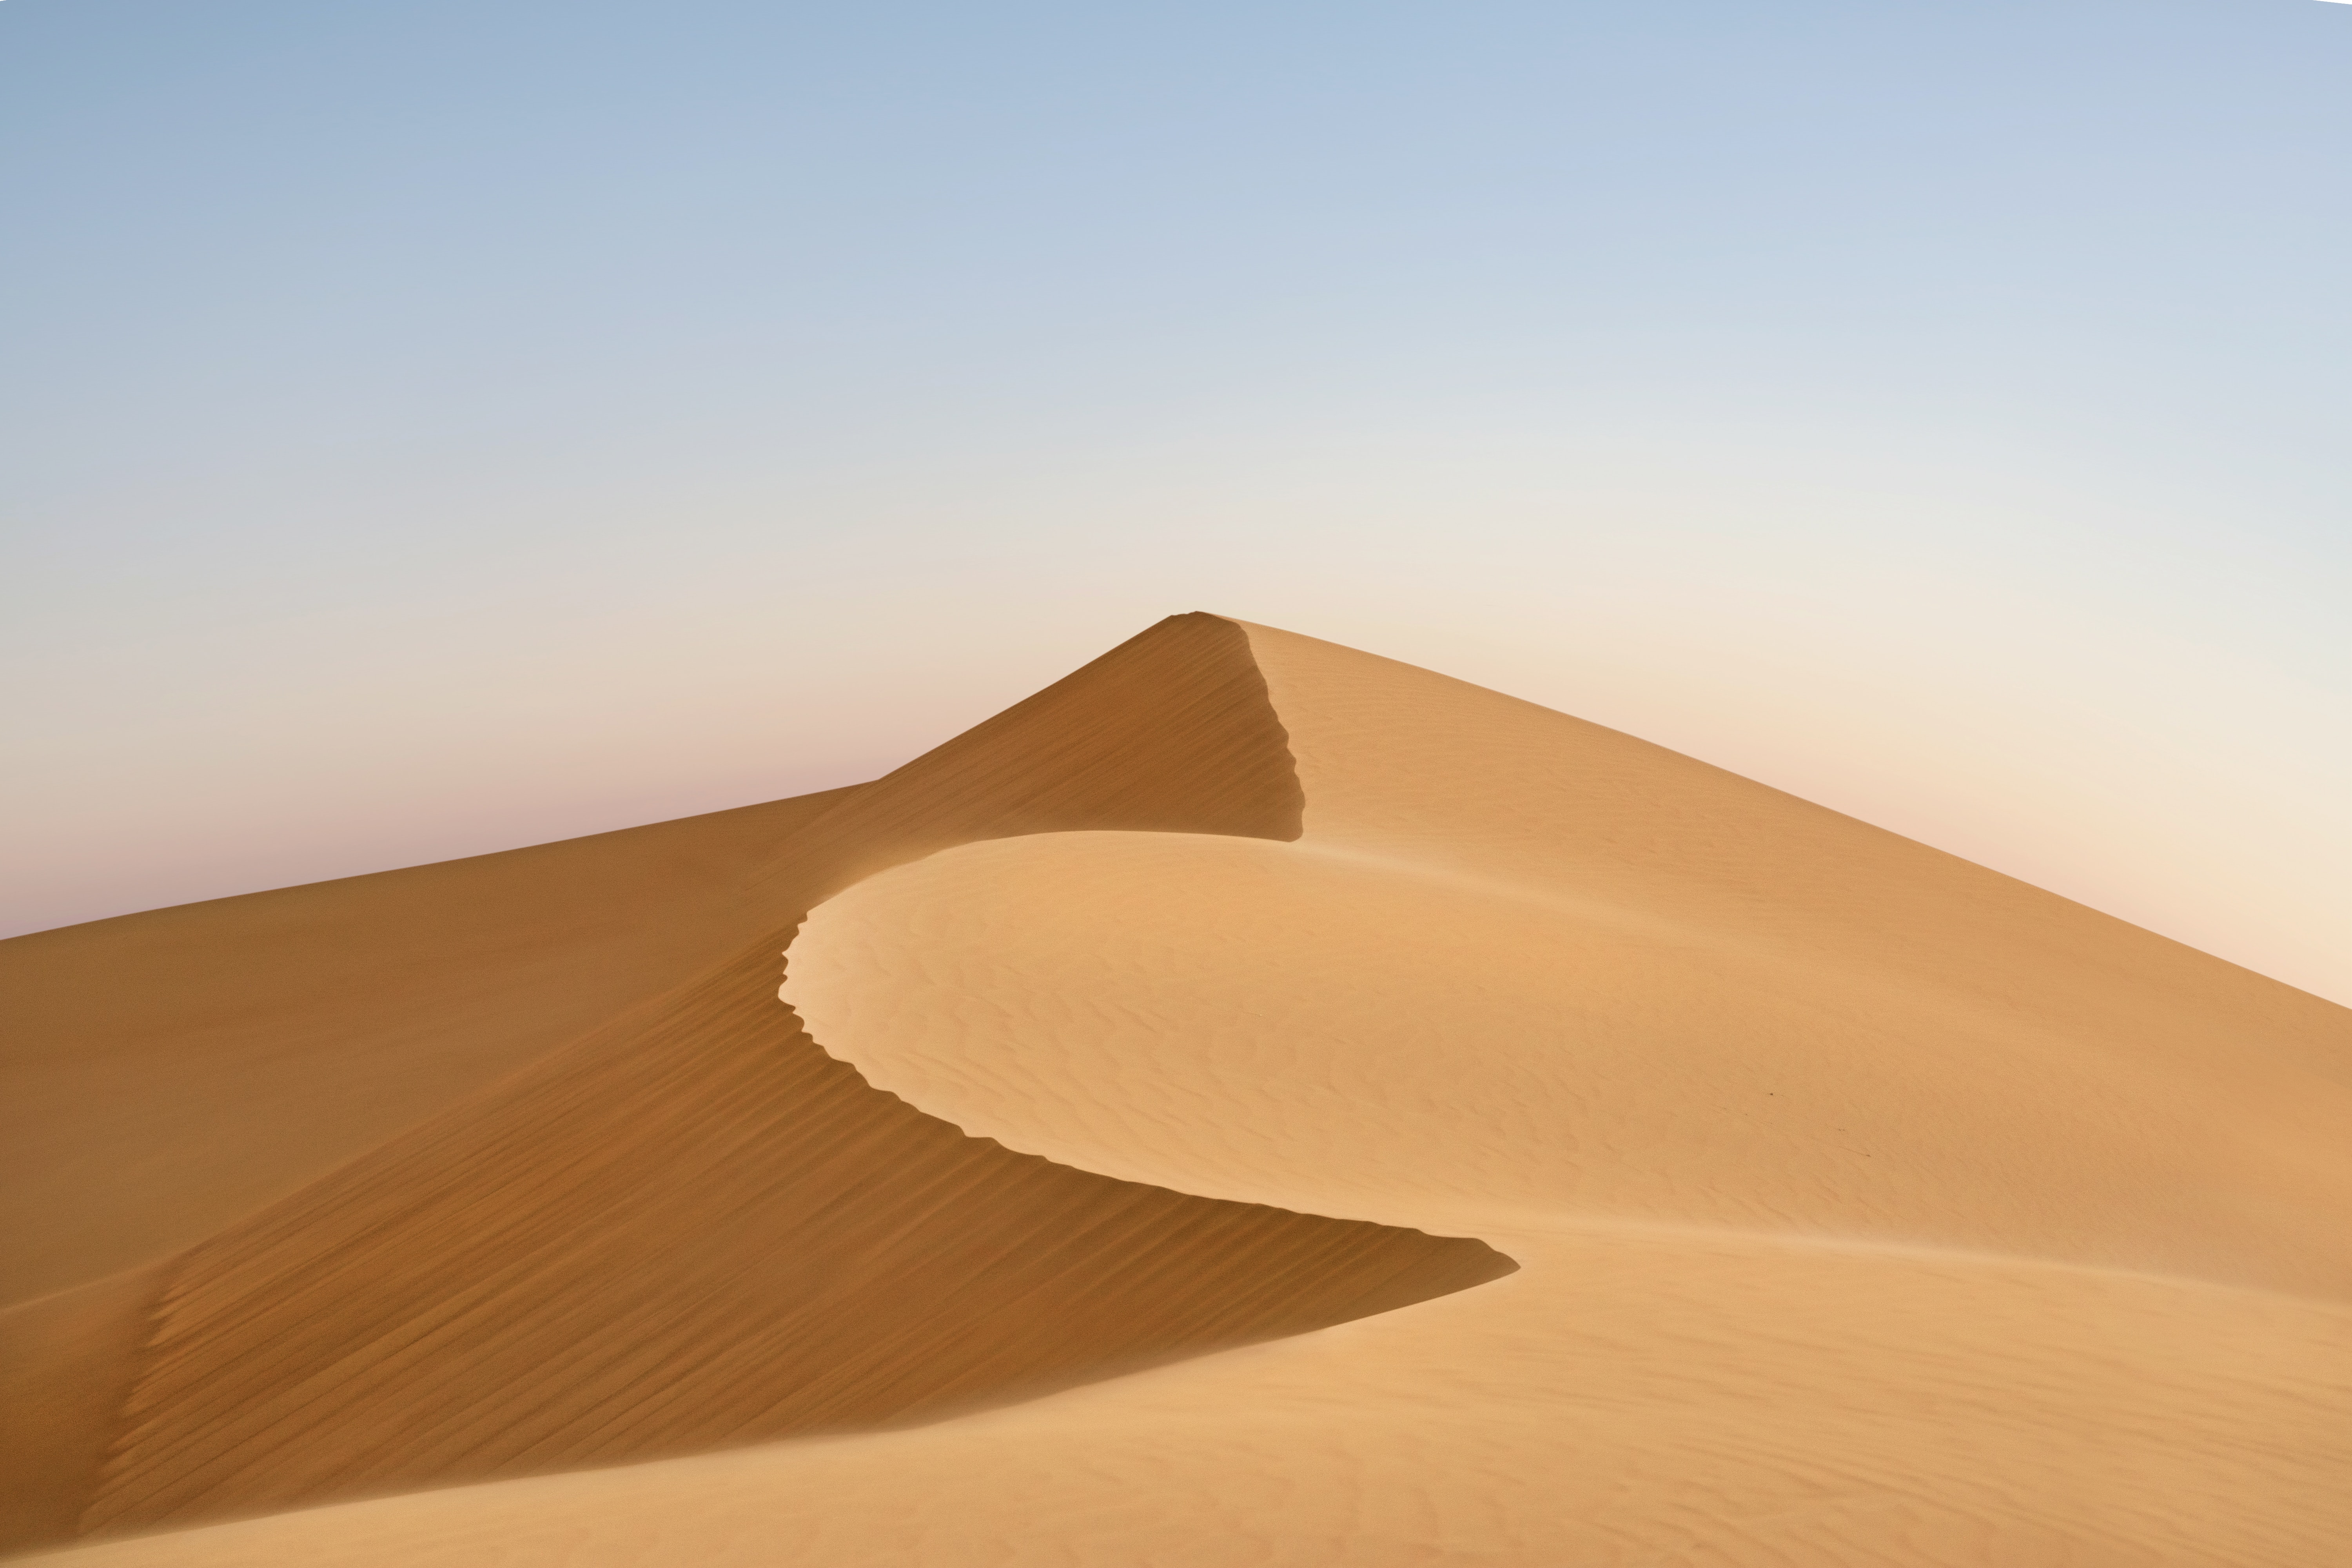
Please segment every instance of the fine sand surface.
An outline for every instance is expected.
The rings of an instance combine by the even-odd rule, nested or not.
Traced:
[[[845,792],[835,792],[526,849],[136,914],[0,942],[0,984],[9,1025],[0,1042],[0,1230],[10,1241],[0,1265],[0,1305],[45,1294],[160,1258],[290,1192],[459,1098],[710,966],[714,956],[792,915],[761,909],[747,898],[748,866]]]
[[[0,1316],[19,1543],[92,1537],[67,1558],[96,1564],[2342,1564],[2352,1543],[2352,1014],[2060,899],[1649,744],[1428,672],[1271,629],[1182,616],[873,785],[538,850],[161,912],[0,944],[0,973],[68,1017],[74,992],[164,964],[193,994],[145,984],[5,1066],[50,1089],[22,1203],[51,1242],[37,1298]],[[229,1151],[172,1108],[173,1082],[240,1100]],[[630,881],[659,888],[641,916],[577,904]],[[141,1167],[81,1197],[77,1169]],[[397,1102],[337,1078],[344,1052]],[[345,1017],[323,976],[360,975]],[[115,1084],[133,1110],[79,1105]]]

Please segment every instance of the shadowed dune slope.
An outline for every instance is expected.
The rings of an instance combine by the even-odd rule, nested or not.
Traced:
[[[72,1568],[818,1568],[869,1564],[951,1568],[1169,1564],[1224,1568],[2334,1568],[2352,1558],[2345,1314],[2321,1304],[2178,1281],[1954,1257],[1869,1252],[1724,1234],[1523,1229],[1511,1238],[1519,1273],[1403,1310],[919,1428],[775,1446],[610,1470],[456,1488],[83,1549],[63,1559]]]
[[[625,1009],[609,983],[597,994],[611,1022],[450,1105],[457,1072],[433,1078],[444,1108],[390,1142],[172,1258],[137,1333],[91,1331],[90,1343],[137,1346],[127,1370],[92,1351],[76,1386],[131,1389],[117,1419],[49,1408],[27,1440],[83,1453],[85,1430],[110,1434],[104,1468],[10,1523],[16,1542],[53,1539],[61,1510],[86,1531],[118,1531],[460,1479],[594,1465],[803,1432],[908,1420],[1361,1316],[1496,1278],[1512,1264],[1478,1242],[1178,1195],[1012,1155],[873,1090],[812,1045],[772,994],[778,952],[806,905],[868,871],[962,840],[1083,826],[1292,837],[1301,803],[1281,733],[1238,627],[1210,616],[1174,616],[1003,715],[872,784],[765,809],[785,831],[746,857],[759,874],[714,875],[684,923],[697,941],[732,924],[773,930],[691,982]],[[331,997],[372,930],[409,931],[447,912],[425,869],[398,875],[428,895],[388,921],[374,878],[212,906],[230,948],[274,913],[289,925],[275,958],[304,951],[300,908],[331,928],[308,944],[331,973],[293,975],[299,1033],[335,1026]],[[401,953],[433,1005],[410,1029],[429,1035],[469,990],[520,1011],[550,977],[593,973],[614,946],[516,940]],[[510,906],[540,910],[614,868],[550,847],[558,876],[508,879]],[[350,993],[354,1016],[403,1010],[376,985]],[[668,960],[677,938],[632,954],[639,984]],[[179,963],[205,948],[200,918],[173,924]],[[148,997],[142,1024],[169,1040],[170,999]],[[264,969],[198,998],[249,1000]],[[126,935],[102,932],[90,952],[136,953]]]
[[[0,1310],[0,1551],[18,1542],[67,1540],[76,1534],[96,1476],[114,1439],[152,1306],[162,1286],[162,1269],[149,1267]]]
[[[1064,679],[845,798],[784,843],[751,880],[798,911],[866,876],[956,844],[1045,832],[1115,829],[1291,839],[1298,837],[1304,801],[1280,724],[1240,626],[1221,617],[1198,613],[1171,616]]]
[[[1179,1195],[1011,1154],[880,1094],[814,1046],[773,996],[774,949],[762,946],[707,978],[652,1019],[583,1043],[190,1253],[175,1266],[152,1323],[123,1427],[85,1522],[104,1530],[278,1508],[341,1495],[597,1464],[913,1417],[1372,1313],[1494,1278],[1511,1265],[1481,1244]]]
[[[787,932],[812,902],[871,870],[970,839],[1079,826],[1296,837],[1301,800],[1279,726],[1237,625],[1198,614],[1171,617],[1031,698],[873,784],[544,846],[130,915],[0,942],[0,1303],[27,1300],[159,1258],[258,1208],[518,1067],[710,967],[750,941]]]
[[[747,865],[847,792],[835,791],[513,851],[140,913],[0,942],[0,1301],[23,1300],[158,1258],[263,1205],[631,1005],[686,981],[736,946],[795,917],[795,910],[761,910],[744,894]]]

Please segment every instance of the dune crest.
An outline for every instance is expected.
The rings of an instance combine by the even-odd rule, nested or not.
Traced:
[[[2352,1507],[2328,1481],[2352,1453],[2352,1019],[2330,1005],[2001,877],[1637,741],[1384,659],[1250,627],[1307,798],[1297,842],[1076,833],[962,847],[868,879],[816,909],[796,942],[786,994],[829,1047],[881,1086],[1014,1147],[1136,1181],[1482,1237],[1524,1264],[1513,1279],[1383,1325],[1418,1342],[1424,1376],[1398,1384],[1399,1364],[1275,1373],[1234,1404],[1293,1408],[1357,1375],[1465,1435],[1517,1431],[1517,1455],[1412,1480],[1426,1428],[1381,1436],[1375,1400],[1327,1426],[1339,1449],[1290,1472],[1332,1489],[1323,1550],[1353,1536],[1342,1504],[1369,1472],[1413,1488],[1427,1508],[1506,1521],[1488,1544],[1515,1562],[1583,1561],[1677,1551],[1694,1510],[1720,1516],[1697,1536],[1731,1562],[2175,1561],[2313,1563],[2352,1536]],[[1750,1430],[1666,1479],[1637,1441],[1596,1453],[1583,1433],[1520,1430],[1531,1385],[1564,1412],[1626,1385],[1631,1420],[1683,1435],[1706,1407]],[[1591,1466],[1649,1510],[1604,1534],[1547,1516],[1549,1476]],[[1767,1530],[1748,1527],[1759,1464],[1785,1466]],[[1822,1501],[1866,1475],[1862,1515]],[[1286,1527],[1255,1520],[1252,1541],[1282,1542]],[[1737,1360],[1769,1346],[1769,1374]]]
[[[0,983],[11,1024],[0,1043],[0,1304],[31,1299],[170,1257],[626,1011],[690,982],[757,941],[779,949],[810,904],[864,874],[959,842],[1024,832],[1099,827],[1296,837],[1302,797],[1244,634],[1231,621],[1175,616],[925,756],[868,784],[513,851],[167,909],[0,941]]]
[[[1299,795],[1239,629],[1212,616],[1178,616],[883,781],[797,805],[782,843],[738,870],[699,930],[786,921],[707,972],[633,1008],[161,1264],[146,1294],[91,1310],[117,1313],[84,1382],[128,1390],[94,1426],[87,1404],[17,1423],[28,1449],[86,1429],[105,1433],[103,1466],[61,1477],[10,1519],[18,1541],[153,1527],[387,1491],[691,1452],[784,1436],[915,1421],[1374,1313],[1491,1279],[1513,1266],[1482,1243],[1139,1187],[1004,1152],[873,1089],[814,1047],[772,994],[776,957],[803,907],[869,870],[966,839],[1102,824],[1172,832],[1296,834]],[[546,973],[544,939],[467,955],[476,991]],[[576,882],[642,844],[640,830],[540,853]],[[502,874],[520,903],[572,890],[533,887],[527,859],[442,879],[464,897]],[[364,879],[292,896],[361,902],[351,928],[382,927]],[[228,900],[215,914],[224,949],[250,938],[255,900]],[[36,1354],[43,1316],[32,1311],[18,1338]],[[593,969],[610,942],[567,958]],[[333,933],[303,933],[313,954]]]
[[[2019,883],[1634,739],[1413,668],[1265,627],[1179,616],[885,779],[837,795],[739,871],[739,908],[787,917],[728,957],[173,1258],[86,1522],[114,1531],[461,1479],[520,1476],[81,1547],[91,1565],[503,1563],[514,1568],[888,1562],[964,1568],[1015,1563],[1608,1563],[2316,1566],[2352,1552],[2352,1014]],[[946,1417],[926,1425],[709,1453],[753,1438]],[[95,1349],[76,1363],[92,1390],[121,1372]],[[668,1453],[689,1456],[584,1475],[537,1473]]]

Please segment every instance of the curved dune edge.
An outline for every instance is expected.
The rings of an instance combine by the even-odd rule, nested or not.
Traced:
[[[1542,890],[1316,841],[1295,844],[1076,834],[960,847],[870,879],[812,911],[786,994],[868,1079],[1009,1145],[1202,1192],[1475,1234],[1520,1260],[1520,1273],[1328,1347],[1275,1347],[1255,1369],[1176,1368],[1114,1410],[1110,1394],[1027,1412],[1020,1440],[1059,1454],[1117,1437],[1160,1506],[1127,1537],[1090,1539],[1072,1560],[1179,1550],[1210,1492],[1248,1481],[1209,1446],[1158,1435],[1167,1409],[1274,1413],[1233,1440],[1282,1477],[1280,1495],[1215,1515],[1264,1562],[1417,1562],[1448,1549],[1526,1565],[1587,1561],[1968,1564],[2207,1563],[2309,1568],[2352,1547],[2352,1500],[2332,1479],[2352,1468],[2352,1309],[2320,1293],[2345,1216],[2325,1165],[2220,1159],[2198,1128],[2284,1107],[2210,1102],[2161,1075],[2138,1085],[2095,1044],[2069,1063],[2048,1026],[1853,981],[1649,907],[1619,913],[1587,889]],[[985,1524],[886,1535],[831,1510],[791,1543],[957,1566],[989,1563]],[[893,1458],[975,1500],[982,1446],[968,1439]],[[2307,1257],[2198,1226],[2268,1206],[2305,1237]],[[1391,1556],[1361,1500],[1371,1488],[1402,1490]],[[1084,1522],[1085,1500],[1032,1486],[1021,1506]],[[827,1465],[879,1498],[882,1454]],[[1591,1516],[1557,1515],[1565,1470]],[[2246,1147],[2294,1128],[2242,1122]]]
[[[614,1463],[806,1434],[926,1419],[1168,1359],[1341,1322],[1491,1279],[1512,1266],[1481,1244],[1182,1195],[1069,1170],[971,1138],[883,1094],[819,1050],[767,992],[772,949],[748,954],[651,1023],[558,1055],[471,1108],[406,1138],[183,1259],[167,1284],[114,1451],[82,1522],[93,1532],[142,1529],[363,1494]]]
[[[1286,1522],[1220,1516],[1273,1561],[1381,1560],[1341,1500],[1370,1471],[1407,1489],[1423,1515],[1515,1521],[1481,1543],[1507,1561],[2221,1562],[2311,1565],[2352,1551],[2352,1014],[1968,864],[1629,738],[1354,652],[1248,628],[1308,802],[1297,843],[1149,840],[1116,832],[951,849],[865,882],[814,911],[787,991],[836,1051],[879,1084],[1012,1145],[1138,1180],[1476,1234],[1506,1248],[1524,1271],[1492,1289],[1432,1306],[1391,1326],[1450,1334],[1417,1367],[1359,1369],[1421,1419],[1453,1406],[1449,1437],[1500,1468],[1409,1480],[1419,1440],[1391,1433],[1378,1400],[1306,1419],[1285,1461]],[[1679,1496],[1636,1440],[1593,1453],[1570,1432],[1605,1385],[1690,1379],[1678,1392],[1712,1416]],[[1593,1466],[1600,1495],[1640,1500],[1607,1532],[1559,1529],[1541,1517],[1567,1463]],[[1188,1513],[1168,1495],[1165,1512],[1119,1550],[1174,1549]],[[1692,1280],[1744,1254],[1738,1290],[1693,1309]],[[1777,1471],[1769,1528],[1742,1515],[1759,1465]],[[1027,1439],[1058,1445],[1076,1407],[1028,1414]],[[988,1562],[977,1531],[911,1561]],[[1137,1479],[1182,1463],[1135,1430]],[[1329,1486],[1320,1540],[1297,1528],[1301,1496]],[[1591,1342],[1606,1341],[1619,1378],[1595,1378]],[[1269,1389],[1225,1390],[1235,1410],[1278,1399]],[[1444,1529],[1416,1539],[1423,1552],[1461,1543]],[[969,1446],[926,1476],[983,1461]]]
[[[30,1300],[169,1258],[644,1001],[693,979],[720,955],[797,914],[758,905],[744,893],[744,865],[837,805],[848,791],[833,791],[558,843],[144,912],[0,942],[0,991],[9,998],[9,1027],[0,1037],[0,1144],[8,1168],[0,1186],[0,1302]]]
[[[1094,827],[1297,837],[1303,801],[1282,730],[1237,624],[1195,613],[1171,617],[890,774],[866,784],[529,848],[161,910],[0,941],[0,978],[11,1026],[0,1034],[0,1305],[35,1299],[173,1256],[542,1057],[694,979],[755,941],[779,948],[810,906],[863,876],[955,843],[1028,832]]]
[[[2029,1013],[1990,1010],[1868,969],[1804,961],[1701,925],[1317,844],[1083,832],[965,846],[873,878],[813,910],[783,993],[832,1051],[879,1087],[1007,1147],[1116,1176],[1219,1197],[1484,1236],[1486,1220],[1647,1223],[2071,1264],[2340,1300],[2352,1215],[2342,1152],[2300,1148],[2284,1102],[2218,1100],[2203,1080],[2117,1062],[2110,1041],[2073,1039]],[[2214,1042],[2241,1064],[2254,1047],[2234,1031]],[[2299,1085],[2305,1103],[2330,1091],[2323,1077]]]
[[[95,1483],[54,1487],[12,1519],[17,1540],[155,1528],[383,1491],[614,1463],[793,1435],[918,1421],[1381,1311],[1496,1278],[1514,1265],[1480,1243],[1141,1188],[1003,1152],[883,1095],[816,1049],[772,997],[772,936],[709,974],[476,1094],[170,1262],[140,1335],[113,1331],[114,1358],[84,1381],[128,1389]],[[1295,835],[1300,801],[1283,742],[1237,628],[1212,616],[1176,617],[897,773],[829,801],[749,883],[754,908],[797,904],[948,842],[1075,826]],[[89,1427],[90,1410],[58,1410],[35,1439]]]
[[[2074,1268],[1830,1251],[1771,1238],[1570,1230],[1515,1235],[1522,1272],[1419,1307],[921,1428],[397,1497],[82,1549],[66,1560],[97,1568],[385,1568],[497,1561],[507,1568],[620,1568],[887,1563],[970,1568],[1020,1563],[1245,1562],[1293,1568],[1475,1562],[1539,1568],[1568,1563],[1822,1563],[1833,1568],[2112,1568],[2152,1563],[2308,1568],[2339,1560],[2352,1521],[2341,1490],[2344,1381],[2326,1373],[2347,1333],[2341,1311],[2192,1282],[2133,1280]]]
[[[1482,1186],[1527,1159],[1507,1146],[1430,1192],[1448,1163],[1428,1156],[1454,1134],[1424,1118],[1381,1170],[1319,1167],[1323,1213],[1466,1216],[1524,1266],[1481,1289],[922,1427],[421,1492],[83,1548],[74,1560],[113,1565],[501,1563],[567,1568],[890,1562],[953,1568],[1050,1562],[1246,1561],[1277,1565],[1620,1563],[2028,1565],[2199,1563],[2310,1568],[2352,1549],[2352,1321],[2340,1305],[2186,1279],[1801,1233],[1819,1221],[1784,1193],[1747,1229],[1690,1225],[1691,1187],[1646,1193],[1628,1172],[1602,1214],[1580,1212],[1538,1163],[1506,1212]],[[2122,1067],[2210,1102],[2219,1120],[2254,1115],[2308,1182],[2299,1202],[2326,1213],[2341,1163],[2324,1141],[2351,1037],[2344,1011],[1671,752],[1391,662],[1249,626],[1247,679],[1281,743],[1292,815],[1244,813],[1275,858],[1413,866],[1415,876],[1613,917],[1654,945],[1684,933],[1795,975],[1864,975],[1957,1017],[2030,1016],[2030,1043],[2072,1043],[2085,1073]],[[1205,1192],[1307,1192],[1246,1144],[1265,1060],[1219,1058],[1201,1094],[1121,1100],[1119,1077],[1062,1079],[1074,1058],[1031,977],[975,947],[986,975],[956,959],[916,1012],[987,993],[1020,1003],[1003,1028],[966,1021],[957,1059],[1058,1084],[1030,1101],[1078,1155],[1089,1120],[1172,1115],[1175,1126],[1102,1147]],[[918,824],[892,851],[803,876],[809,903],[838,892],[793,947],[801,979],[848,947],[823,929],[898,886],[984,855],[1050,858],[1067,843],[951,848],[905,807],[918,775],[865,820]],[[1131,974],[1097,999],[1162,1042],[1217,1039],[1179,986]],[[1067,809],[1050,824],[1016,805],[969,811],[966,825],[1118,838],[1166,823]],[[2280,1226],[2189,1272],[2273,1279]],[[932,1079],[910,1097],[972,1129],[1030,1137]],[[2294,1288],[2335,1295],[2340,1258],[2320,1246]],[[824,1026],[831,1047],[877,1061],[871,1030]],[[1870,1192],[1871,1166],[1819,1170],[1814,1186]],[[2216,1064],[2216,1019],[2230,1025],[2242,1069]],[[730,966],[772,979],[773,942]],[[1132,925],[1093,910],[1089,943]],[[2177,1216],[2169,1193],[2148,1207],[2153,1235]],[[1398,1115],[1360,1079],[1346,1099]],[[1144,813],[1181,814],[1181,785]]]

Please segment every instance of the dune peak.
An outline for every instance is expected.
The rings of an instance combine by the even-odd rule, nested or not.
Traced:
[[[841,791],[528,850],[147,914],[0,943],[0,974],[26,1004],[5,1063],[21,1150],[4,1193],[30,1241],[0,1322],[9,1541],[101,1567],[500,1562],[560,1568],[882,1561],[962,1568],[1019,1561],[1415,1564],[2222,1563],[2312,1568],[2352,1549],[2352,1014],[2024,884],[1619,732],[1434,673],[1268,626],[1178,615],[884,777]]]

